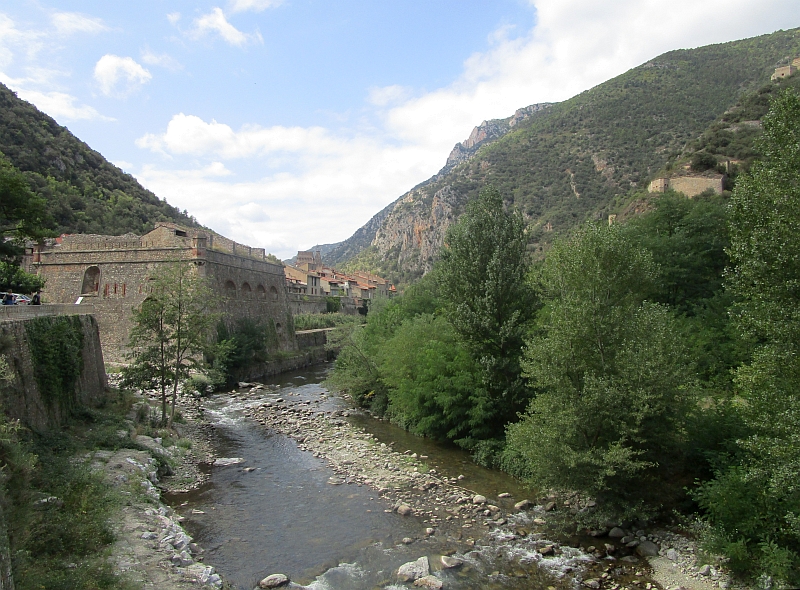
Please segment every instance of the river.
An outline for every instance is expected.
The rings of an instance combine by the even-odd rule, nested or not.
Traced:
[[[370,486],[330,484],[333,473],[324,460],[298,448],[297,442],[244,417],[246,408],[290,395],[295,402],[306,402],[321,412],[348,409],[346,402],[322,387],[327,365],[273,378],[265,383],[272,387],[252,394],[246,391],[211,396],[204,401],[204,412],[214,427],[212,442],[219,457],[243,458],[243,463],[211,467],[209,482],[197,491],[168,498],[185,520],[183,525],[205,550],[204,559],[238,589],[251,590],[266,574],[286,573],[293,581],[317,590],[366,590],[407,587],[397,584],[396,571],[401,564],[428,555],[433,570],[441,569],[439,555],[455,555],[465,561],[461,568],[437,572],[448,590],[547,588],[569,583],[564,574],[580,567],[587,557],[580,550],[564,546],[559,558],[543,560],[535,548],[542,545],[542,535],[520,536],[497,530],[483,538],[468,539],[459,534],[420,535],[425,525],[416,517],[399,516]],[[356,412],[348,420],[386,444],[424,456],[427,465],[450,477],[463,476],[470,489],[491,498],[505,491],[520,499],[528,492],[507,475],[479,467],[463,451],[421,439],[387,423]],[[520,514],[508,517],[521,527],[529,526],[532,515]]]

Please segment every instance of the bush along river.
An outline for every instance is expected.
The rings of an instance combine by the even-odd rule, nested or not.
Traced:
[[[510,476],[474,465],[465,452],[425,440],[353,409],[346,400],[323,387],[326,365],[280,376],[262,384],[247,384],[232,392],[202,399],[202,413],[213,426],[211,443],[218,458],[209,467],[208,479],[199,489],[167,498],[183,518],[183,526],[205,551],[204,558],[233,588],[245,590],[261,587],[307,588],[317,590],[360,590],[440,587],[447,590],[597,588],[657,588],[641,555],[651,551],[642,531],[617,529],[595,532],[595,536],[571,537],[554,531],[576,528],[570,521],[570,511],[591,508],[591,502],[535,497]]]

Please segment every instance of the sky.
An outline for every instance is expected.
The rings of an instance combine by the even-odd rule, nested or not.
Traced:
[[[795,0],[469,0],[141,0],[130,2],[99,0],[0,0],[0,81],[53,118],[160,197],[226,236],[285,258],[314,245],[344,240],[390,202],[440,170],[453,146],[485,119],[509,117],[520,106],[565,100],[669,50],[719,43],[800,26],[800,3]]]

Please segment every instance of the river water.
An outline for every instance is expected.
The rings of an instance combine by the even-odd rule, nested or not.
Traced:
[[[204,402],[205,414],[214,426],[213,443],[218,456],[244,458],[244,463],[211,467],[209,482],[197,491],[168,498],[185,520],[183,525],[205,550],[205,560],[238,589],[250,590],[269,573],[285,573],[295,582],[319,590],[367,590],[404,587],[396,583],[397,567],[427,554],[434,570],[441,554],[453,554],[466,560],[463,568],[438,572],[448,590],[545,588],[569,583],[562,575],[580,566],[587,556],[566,546],[560,558],[543,560],[535,548],[541,541],[539,534],[521,538],[499,530],[473,545],[465,539],[442,535],[427,538],[421,533],[426,525],[415,517],[403,517],[387,510],[390,506],[369,486],[329,484],[333,472],[323,460],[297,448],[296,442],[243,417],[244,409],[270,399],[292,396],[295,401],[309,401],[322,411],[347,408],[345,402],[322,387],[327,368],[323,366],[281,376],[266,382],[274,388],[255,394],[246,393],[213,395]],[[425,463],[452,478],[462,474],[470,489],[489,497],[505,491],[520,499],[528,492],[505,474],[481,468],[470,461],[465,452],[410,435],[385,422],[358,414],[349,420],[401,452],[406,449],[428,457]],[[527,526],[532,515],[511,516],[521,526]],[[409,544],[402,543],[407,537],[415,540]]]

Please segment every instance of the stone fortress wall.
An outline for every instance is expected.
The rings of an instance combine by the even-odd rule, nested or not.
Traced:
[[[705,191],[710,189],[720,195],[723,191],[723,176],[718,174],[711,176],[688,175],[669,177],[670,178],[663,177],[654,179],[649,185],[648,192],[655,193],[662,193],[669,189],[682,193],[691,198],[700,194]]]
[[[26,267],[47,280],[43,298],[46,303],[74,303],[78,300],[92,304],[100,327],[100,336],[106,360],[124,363],[128,338],[132,325],[132,310],[147,297],[149,280],[165,265],[180,261],[191,265],[200,276],[206,277],[217,301],[219,310],[230,325],[243,318],[259,321],[272,321],[279,336],[281,350],[293,350],[297,348],[284,281],[283,267],[268,260],[263,249],[250,248],[209,232],[186,228],[170,223],[158,223],[153,231],[141,237],[130,234],[122,236],[64,235],[51,245],[33,248],[26,257]]]

